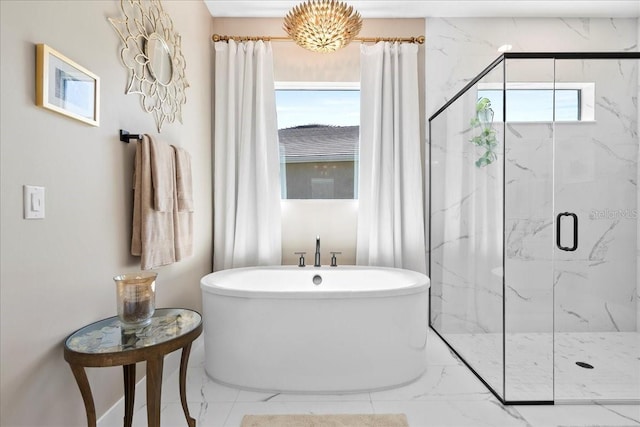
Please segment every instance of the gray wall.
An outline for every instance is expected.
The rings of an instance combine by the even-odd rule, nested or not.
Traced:
[[[63,358],[62,340],[71,332],[85,324],[116,314],[113,275],[139,269],[139,259],[129,255],[132,200],[132,169],[135,146],[118,141],[118,129],[123,128],[135,132],[156,134],[154,119],[142,111],[138,95],[124,95],[128,75],[119,59],[120,41],[106,17],[121,17],[119,1],[0,1],[1,34],[1,133],[1,235],[0,274],[1,357],[0,424],[4,426],[63,426],[86,425],[83,403],[72,373]],[[186,90],[187,102],[183,109],[184,124],[165,124],[160,138],[186,148],[193,156],[194,209],[194,256],[176,264],[158,269],[157,305],[201,308],[199,278],[212,270],[211,99],[210,15],[202,1],[164,1],[163,5],[181,36],[190,87]],[[35,43],[45,43],[101,77],[101,127],[93,127],[35,106]],[[122,369],[115,367],[88,371],[99,417],[122,396]],[[22,184],[46,186],[46,216],[45,220],[22,220]],[[139,377],[144,373],[144,366],[138,367]]]

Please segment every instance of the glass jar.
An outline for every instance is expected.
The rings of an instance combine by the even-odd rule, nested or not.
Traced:
[[[116,284],[117,300],[117,313],[124,329],[136,329],[149,325],[155,310],[155,281],[158,273],[150,272],[139,272],[119,275],[113,278]]]

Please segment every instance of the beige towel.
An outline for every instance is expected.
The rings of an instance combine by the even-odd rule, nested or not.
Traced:
[[[174,150],[170,145],[154,139],[149,136],[150,142],[151,168],[151,173],[153,189],[153,206],[155,210],[163,212],[173,212],[174,208],[175,186],[175,161]]]
[[[180,147],[174,145],[173,148],[175,152],[176,174],[176,190],[178,211],[183,212],[193,212],[192,180],[191,163],[191,157],[188,151]]]
[[[142,141],[137,144],[136,149],[134,177],[134,199],[133,228],[131,248],[132,255],[141,256],[141,269],[146,270],[175,262],[173,204],[175,199],[171,197],[171,207],[170,212],[154,211],[154,191],[152,182],[153,170],[151,151],[151,137],[145,134]],[[169,156],[170,169],[174,171],[174,156]],[[173,177],[176,172],[172,172]]]
[[[174,239],[176,262],[193,254],[193,210],[191,159],[190,153],[180,147],[172,146],[175,153],[176,176],[175,174],[176,190],[174,200]]]

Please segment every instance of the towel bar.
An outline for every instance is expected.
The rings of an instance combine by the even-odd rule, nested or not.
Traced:
[[[128,143],[133,139],[138,140],[142,140],[143,136],[142,134],[132,134],[129,132],[125,130],[120,129],[119,133],[120,135],[120,141]]]

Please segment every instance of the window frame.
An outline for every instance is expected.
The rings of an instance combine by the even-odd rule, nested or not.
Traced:
[[[578,109],[580,116],[580,120],[564,120],[560,123],[572,123],[595,122],[595,82],[510,82],[506,84],[506,90],[578,90],[578,96],[579,102]],[[488,90],[503,90],[503,83],[478,83],[477,91]],[[551,123],[551,121],[539,121],[508,121],[508,123]]]
[[[361,91],[361,85],[359,81],[346,82],[324,81],[275,81],[274,86],[275,92],[279,91],[288,90],[302,91],[306,90],[313,91]],[[350,199],[316,199],[312,198],[306,199],[298,199],[288,198],[287,191],[287,178],[281,165],[281,178],[280,183],[282,200],[352,200],[357,201],[359,196],[358,192],[359,184],[359,148],[358,150],[358,156],[354,163],[354,197]]]

